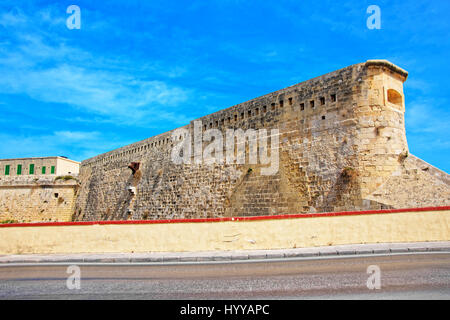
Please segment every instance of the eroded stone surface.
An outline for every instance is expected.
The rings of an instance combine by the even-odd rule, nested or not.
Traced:
[[[56,176],[19,176],[15,177],[2,177],[0,180],[0,221],[4,221],[8,220],[16,222],[71,221],[74,210],[76,193],[78,186],[76,178],[68,180],[55,180]]]
[[[210,165],[176,165],[171,160],[171,150],[178,141],[172,141],[172,131],[159,135],[83,161],[79,178],[81,183],[73,220],[162,219],[286,214],[293,213],[433,206],[450,204],[450,191],[448,173],[435,174],[437,169],[430,167],[426,171],[419,167],[424,164],[409,155],[405,132],[403,83],[408,75],[405,71],[385,61],[369,61],[345,68],[260,97],[200,118],[203,129],[216,128],[223,131],[227,128],[242,129],[279,129],[280,163],[277,174],[267,176],[261,174],[261,165],[214,164]],[[133,175],[128,166],[131,162],[140,162],[140,167]],[[194,121],[183,128],[194,134]]]

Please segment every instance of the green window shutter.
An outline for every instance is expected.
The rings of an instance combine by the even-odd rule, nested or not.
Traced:
[[[5,168],[5,175],[9,175],[10,173],[10,165],[6,165]]]
[[[21,175],[22,173],[22,165],[20,164],[18,165],[17,166],[17,175]]]
[[[55,174],[55,166],[51,166],[51,174]]]
[[[31,175],[34,174],[34,164],[30,164],[29,170],[29,174]]]
[[[46,174],[46,167],[44,166],[42,166],[42,174]]]

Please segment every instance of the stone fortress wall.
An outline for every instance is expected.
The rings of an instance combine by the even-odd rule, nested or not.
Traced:
[[[10,221],[19,222],[36,222],[49,221],[58,222],[71,221],[73,214],[76,196],[76,191],[78,187],[76,180],[55,180],[55,177],[42,176],[38,177],[26,176],[8,178],[8,181],[2,180],[0,186],[0,222]]]
[[[79,172],[79,163],[75,161],[62,157],[45,157],[41,158],[0,159],[0,222],[30,222],[53,221],[71,221],[73,215],[77,189],[78,189],[77,176]]]
[[[405,109],[403,83],[407,77],[407,72],[385,60],[369,60],[286,88],[197,119],[201,124],[201,129],[258,129],[279,129],[279,168],[275,175],[261,175],[262,164],[194,164],[176,164],[170,159],[174,145],[187,138],[183,134],[172,139],[173,130],[89,159],[82,162],[79,178],[80,183],[73,220],[164,219],[267,215],[297,213],[436,206],[450,204],[450,192],[449,175],[409,154],[405,131],[404,116]],[[195,121],[183,127],[194,137]],[[139,162],[139,169],[134,172],[127,167],[133,162]],[[204,149],[209,142],[203,142]]]

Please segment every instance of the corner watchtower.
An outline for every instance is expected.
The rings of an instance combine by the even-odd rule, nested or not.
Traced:
[[[359,71],[357,81],[361,84],[358,91],[355,95],[355,115],[358,121],[356,129],[359,160],[359,168],[362,173],[361,182],[361,190],[363,198],[374,191],[394,172],[398,169],[400,156],[408,154],[408,146],[406,138],[404,117],[405,109],[405,102],[403,90],[403,84],[408,76],[408,72],[386,60],[368,60]]]

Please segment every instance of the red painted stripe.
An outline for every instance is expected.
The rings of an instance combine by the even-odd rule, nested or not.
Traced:
[[[92,221],[70,222],[49,222],[0,224],[0,227],[25,227],[48,226],[74,226],[97,225],[113,225],[136,224],[156,224],[179,223],[221,222],[228,221],[247,221],[270,220],[282,219],[305,218],[314,218],[336,216],[366,215],[369,214],[388,214],[406,212],[440,211],[450,210],[450,206],[443,206],[439,207],[408,208],[402,209],[388,209],[380,210],[358,211],[333,212],[319,213],[295,214],[289,214],[266,216],[236,217],[210,218],[185,219],[157,220],[140,220],[118,221]]]

